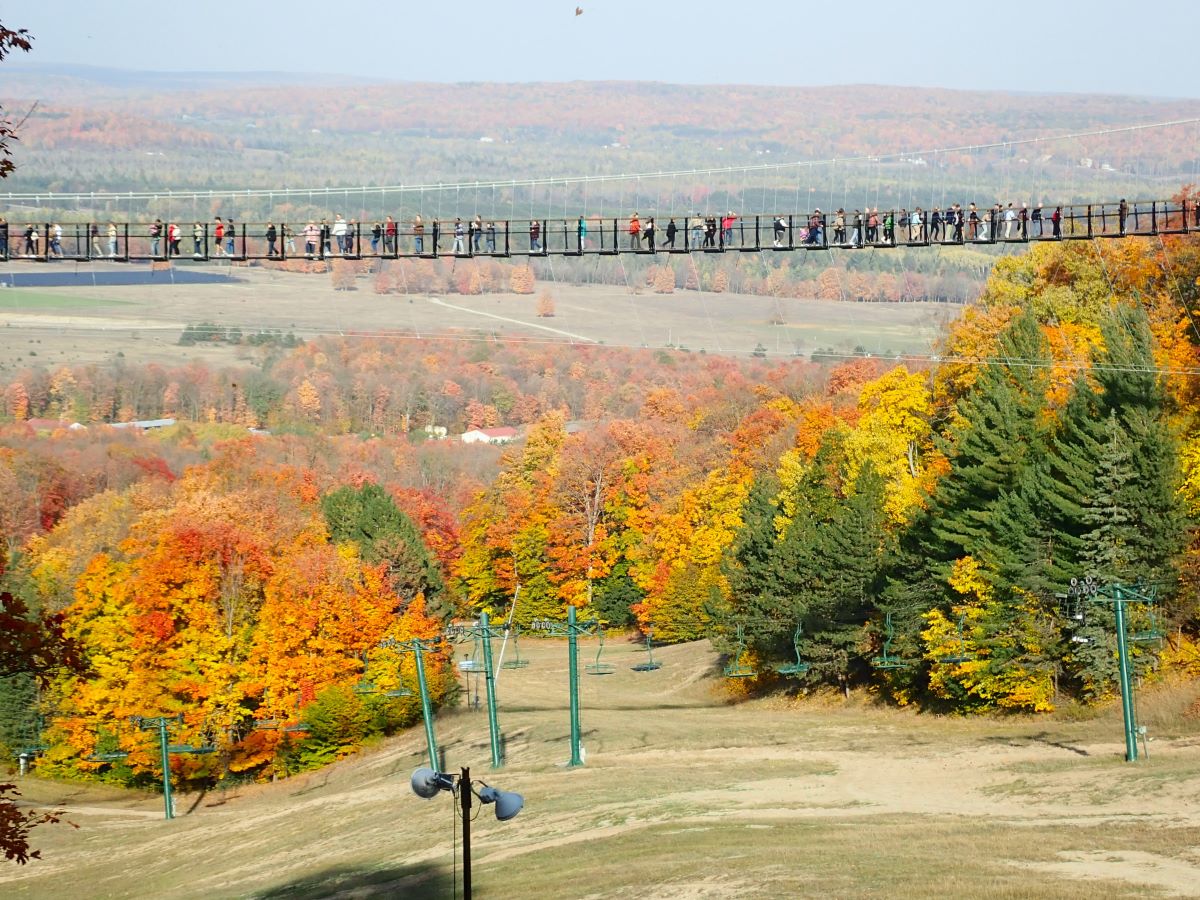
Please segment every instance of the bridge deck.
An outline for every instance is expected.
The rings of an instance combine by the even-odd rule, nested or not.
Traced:
[[[344,231],[332,223],[324,233],[317,223],[240,223],[225,229],[218,242],[216,223],[161,223],[157,239],[151,233],[153,222],[8,223],[7,241],[0,227],[0,260],[146,261],[396,259],[547,257],[791,251],[880,249],[1030,243],[1200,232],[1200,201],[1159,200],[1041,207],[1030,209],[963,210],[960,216],[949,210],[935,222],[929,212],[897,210],[844,214],[840,228],[837,214],[821,212],[719,217],[690,214],[639,220],[634,231],[630,219],[592,218],[439,222],[343,223]],[[172,224],[178,226],[178,239],[173,243],[167,237]],[[668,238],[668,225],[675,223],[674,240]],[[275,227],[272,241],[267,228]]]

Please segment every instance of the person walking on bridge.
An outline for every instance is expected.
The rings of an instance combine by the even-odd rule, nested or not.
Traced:
[[[635,211],[631,216],[628,225],[629,245],[631,249],[638,250],[640,246],[641,234],[641,223],[637,212]]]
[[[1004,212],[1004,236],[1005,240],[1009,240],[1013,238],[1017,222],[1017,214],[1011,202],[1009,202]]]
[[[341,255],[346,255],[346,241],[347,225],[340,213],[335,215],[335,220],[332,229],[332,234],[337,245],[338,251]]]
[[[675,248],[675,241],[678,230],[677,226],[673,217],[669,219],[665,234],[665,239],[662,245],[668,247],[673,251]]]
[[[388,215],[385,220],[383,242],[384,250],[386,254],[395,254],[396,250],[397,224],[392,216]]]
[[[731,209],[723,219],[721,224],[722,228],[722,238],[724,246],[729,246],[733,244],[734,228],[737,218]]]

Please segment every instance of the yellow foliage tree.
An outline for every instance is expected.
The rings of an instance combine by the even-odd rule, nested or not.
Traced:
[[[902,365],[863,386],[858,401],[860,416],[845,442],[847,481],[852,485],[869,462],[885,482],[885,505],[890,522],[902,523],[918,500],[920,482],[919,453],[930,437],[931,398],[924,375],[909,372]]]

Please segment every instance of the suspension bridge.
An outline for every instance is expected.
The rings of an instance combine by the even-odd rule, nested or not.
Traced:
[[[947,209],[866,209],[738,215],[732,210],[721,216],[686,213],[618,218],[484,220],[481,216],[399,222],[392,215],[370,224],[352,221],[242,223],[169,221],[0,224],[0,260],[210,261],[438,258],[704,254],[912,248],[1148,237],[1200,231],[1200,200],[1183,199],[1121,200],[1098,203],[977,207],[957,204]]]

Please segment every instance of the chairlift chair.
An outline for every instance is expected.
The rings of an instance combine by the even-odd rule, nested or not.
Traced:
[[[957,664],[973,660],[975,656],[966,652],[965,644],[964,629],[966,614],[964,613],[959,616],[957,629],[958,637],[957,641],[958,645],[958,652],[947,656],[941,657],[938,661],[944,663]]]
[[[122,760],[129,756],[128,751],[109,751],[107,752],[102,752],[89,755],[86,759],[93,762],[114,762]]]
[[[743,661],[746,649],[743,626],[739,624],[736,629],[737,641],[735,652],[723,669],[725,677],[732,678],[755,677],[758,673],[756,669]]]
[[[363,667],[363,674],[361,679],[352,688],[353,692],[357,694],[364,695],[378,693],[378,686],[366,676],[367,671],[368,659],[365,650],[361,655]]]
[[[1161,624],[1160,616],[1153,605],[1148,605],[1146,610],[1147,614],[1147,620],[1144,628],[1129,634],[1129,640],[1138,643],[1150,643],[1161,642],[1165,636]]]
[[[485,667],[480,657],[480,638],[476,634],[470,656],[463,659],[458,662],[458,667],[461,672],[468,673],[479,673],[485,671]]]
[[[653,627],[648,627],[646,632],[645,639],[646,650],[648,655],[646,661],[637,664],[631,667],[633,671],[643,672],[659,670],[662,666],[662,663],[653,659],[652,646]]]
[[[800,648],[800,640],[802,633],[802,624],[798,622],[793,634],[793,646],[795,653],[795,662],[780,665],[775,667],[778,674],[786,676],[796,676],[805,674],[809,670],[810,665],[802,659]]]
[[[890,670],[908,668],[910,663],[891,653],[891,646],[895,636],[891,613],[889,610],[885,616],[885,637],[881,654],[870,661],[873,668],[883,670]]]
[[[512,631],[514,655],[512,659],[506,660],[502,663],[502,668],[509,669],[522,669],[529,667],[529,661],[520,657],[519,638],[520,629],[513,626]]]
[[[585,666],[586,673],[590,675],[603,675],[612,674],[617,670],[614,664],[601,662],[601,657],[603,650],[605,639],[605,633],[603,629],[598,629],[599,643],[595,661]]]

